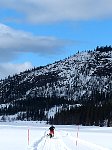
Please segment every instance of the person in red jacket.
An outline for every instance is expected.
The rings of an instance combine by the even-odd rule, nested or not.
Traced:
[[[54,131],[55,127],[53,125],[49,128],[50,132],[49,134],[51,138],[52,137],[54,136]]]

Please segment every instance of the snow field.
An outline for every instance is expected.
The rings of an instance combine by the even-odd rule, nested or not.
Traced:
[[[27,150],[76,150],[110,150],[112,149],[111,142],[112,134],[111,136],[112,128],[108,128],[90,127],[80,127],[79,132],[77,137],[77,134],[78,130],[76,126],[61,126],[61,128],[58,126],[56,126],[55,137],[51,139],[49,138],[45,135],[39,140],[38,140]]]
[[[24,123],[14,123],[16,124],[8,123],[0,123],[0,149],[3,150],[112,150],[112,128],[110,127],[87,127],[79,126],[79,131],[77,126],[55,126],[56,130],[55,131],[55,135],[54,137],[50,139],[47,135],[48,132],[49,134],[49,125],[41,124],[38,125],[37,123],[32,124],[28,122],[29,123],[22,124]],[[28,128],[29,130],[29,146],[28,143]]]

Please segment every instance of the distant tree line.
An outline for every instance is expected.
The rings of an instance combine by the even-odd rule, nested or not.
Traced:
[[[98,90],[96,94],[96,92],[92,92],[96,95],[92,95],[92,97],[84,98],[81,99],[81,105],[76,105],[75,107],[71,107],[71,110],[68,106],[67,109],[63,109],[61,112],[57,112],[57,114],[53,117],[55,118],[50,118],[49,121],[52,124],[68,124],[68,125],[72,124],[88,126],[96,125],[97,126],[112,126],[112,94],[110,95],[111,94],[103,95],[106,93],[99,93]]]
[[[47,98],[41,97],[34,97],[28,96],[26,99],[16,100],[11,103],[8,106],[8,104],[3,107],[0,108],[0,116],[4,116],[13,115],[17,114],[17,119],[20,120],[37,120],[41,121],[43,120],[47,120],[47,116],[48,117],[46,113],[48,112],[48,110],[55,106],[57,106],[57,107],[63,104],[63,105],[65,104],[69,104],[73,105],[74,101],[70,101],[63,98],[64,97],[60,98],[52,97]]]
[[[95,50],[97,51],[104,52],[112,51],[112,49],[111,45],[109,46],[105,45],[107,46],[100,46],[102,47],[97,46]]]

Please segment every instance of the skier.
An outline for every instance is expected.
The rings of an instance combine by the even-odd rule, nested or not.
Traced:
[[[49,129],[50,131],[49,136],[50,134],[50,138],[54,136],[54,131],[55,127],[52,125]]]

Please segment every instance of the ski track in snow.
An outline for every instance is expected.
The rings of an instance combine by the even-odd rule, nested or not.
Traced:
[[[111,150],[105,147],[103,147],[94,143],[92,143],[88,141],[78,138],[77,138],[71,134],[66,132],[55,131],[55,137],[54,137],[50,139],[47,135],[46,130],[44,134],[40,139],[40,140],[35,141],[32,146],[29,147],[28,150]]]
[[[56,131],[55,133],[55,137],[51,138],[47,137],[46,135],[42,136],[40,140],[34,142],[33,145],[29,148],[27,149],[30,150],[72,150],[68,148],[70,147],[66,147],[68,146],[63,142],[62,137],[62,136],[58,134],[60,133]]]

